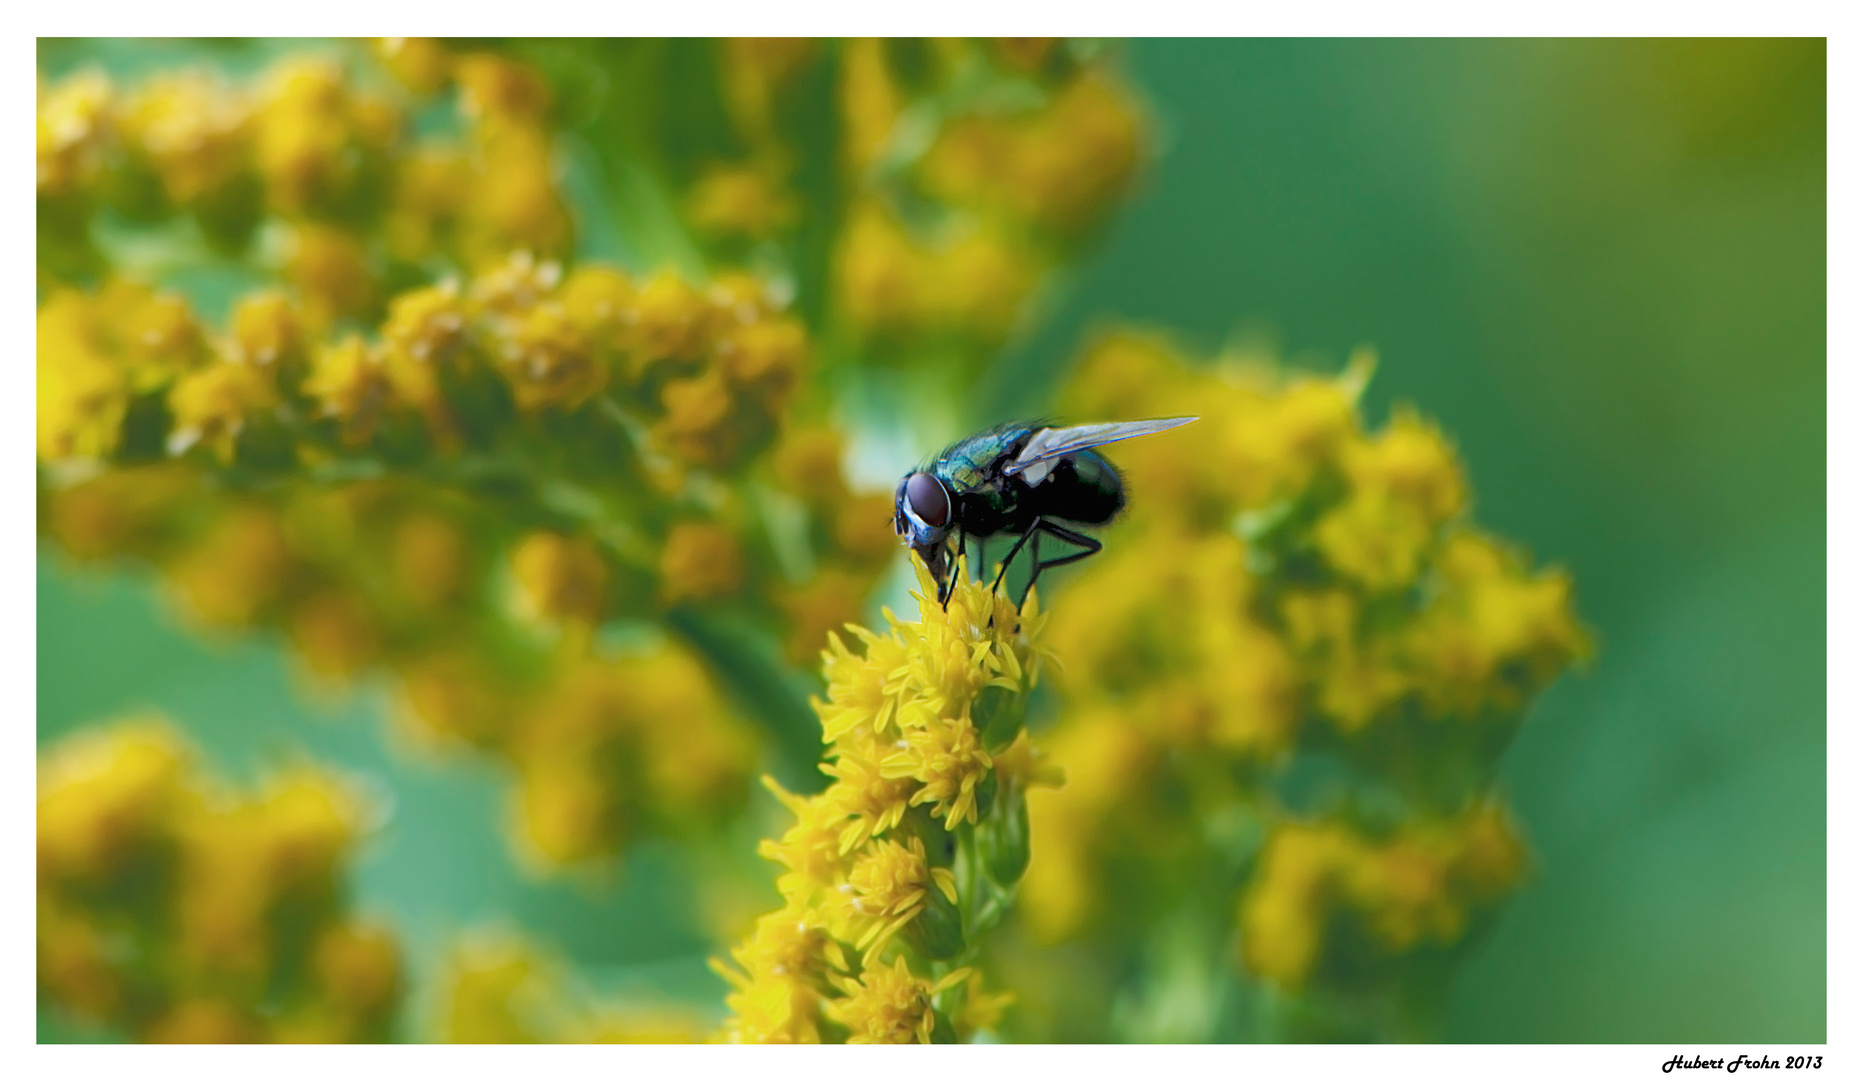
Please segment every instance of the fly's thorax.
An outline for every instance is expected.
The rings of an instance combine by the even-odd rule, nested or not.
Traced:
[[[987,537],[1024,527],[1032,517],[1028,510],[1026,486],[1012,478],[1001,486],[990,485],[960,494],[957,499],[958,521],[968,535]]]

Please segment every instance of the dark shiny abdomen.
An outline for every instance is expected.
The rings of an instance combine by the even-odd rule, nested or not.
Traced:
[[[1094,525],[1104,524],[1117,515],[1124,505],[1123,483],[1116,469],[1104,458],[1092,450],[1084,450],[1061,461],[1049,476],[1031,490],[1027,501],[1033,513],[1043,517]]]

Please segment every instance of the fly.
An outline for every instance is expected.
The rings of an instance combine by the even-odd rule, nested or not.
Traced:
[[[961,555],[972,537],[981,544],[994,535],[1014,535],[1016,540],[991,586],[993,593],[1024,546],[1029,545],[1034,566],[1017,608],[1043,570],[1081,560],[1101,550],[1101,542],[1070,527],[1106,525],[1125,504],[1121,474],[1095,448],[1124,439],[1161,432],[1193,422],[1197,417],[1176,418],[1054,427],[1028,422],[1003,424],[961,440],[944,450],[931,463],[904,476],[896,489],[894,528],[901,538],[925,564],[937,584],[939,602],[947,606],[954,583],[950,579],[952,540]],[[1079,549],[1045,561],[1040,555],[1043,536]]]

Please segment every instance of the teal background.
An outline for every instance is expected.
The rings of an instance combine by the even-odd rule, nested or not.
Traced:
[[[1600,645],[1592,668],[1555,686],[1533,713],[1505,762],[1504,781],[1538,856],[1533,879],[1457,983],[1446,1034],[1457,1041],[1820,1042],[1826,1038],[1825,471],[1825,51],[1824,42],[1138,42],[1126,57],[1158,123],[1161,152],[1142,189],[1029,335],[986,378],[975,400],[994,417],[1041,409],[1065,363],[1096,325],[1118,319],[1159,325],[1206,349],[1238,336],[1272,338],[1294,357],[1331,368],[1362,342],[1382,355],[1367,407],[1380,420],[1395,400],[1413,402],[1452,434],[1472,475],[1478,521],[1574,572],[1580,611]],[[483,761],[420,759],[388,742],[378,688],[323,705],[303,696],[283,655],[268,643],[210,644],[173,625],[148,583],[75,574],[41,553],[38,606],[38,742],[132,707],[153,704],[184,724],[237,776],[304,752],[370,776],[392,810],[358,870],[359,903],[394,920],[425,971],[449,933],[492,919],[514,922],[577,958],[583,976],[603,990],[719,1002],[680,854],[648,845],[608,878],[545,884],[513,868],[502,841],[502,778]],[[41,1039],[82,1037],[41,1016]]]

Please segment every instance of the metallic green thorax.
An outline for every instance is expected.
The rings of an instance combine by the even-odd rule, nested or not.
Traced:
[[[1032,487],[1021,478],[1004,473],[1042,424],[1025,422],[1001,425],[955,443],[940,454],[928,469],[950,490],[957,505],[956,518],[965,532],[978,537],[1005,531],[1020,532],[1037,516],[1092,523],[1102,523],[1124,503],[1120,478],[1109,462],[1091,449],[1076,451],[1065,466]]]

